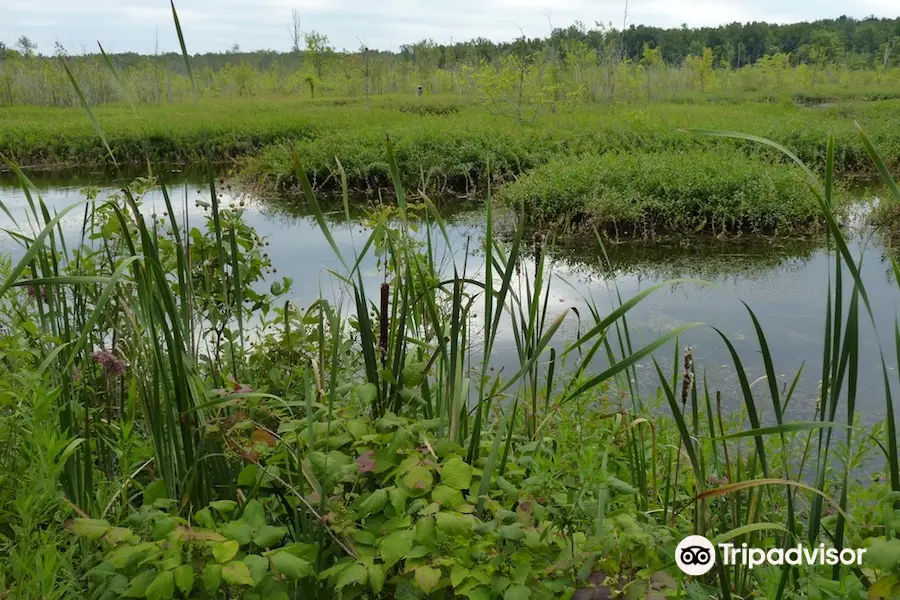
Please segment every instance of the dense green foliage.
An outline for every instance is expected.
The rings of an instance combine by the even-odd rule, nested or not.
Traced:
[[[405,185],[428,193],[467,192],[485,188],[485,175],[490,171],[496,184],[520,177],[549,162],[568,163],[571,157],[612,152],[622,155],[714,150],[733,157],[735,145],[746,155],[770,163],[783,163],[782,155],[753,143],[734,144],[684,133],[685,128],[746,129],[748,133],[779,140],[810,164],[822,169],[825,159],[821,141],[832,131],[841,145],[835,157],[835,171],[846,176],[871,176],[876,174],[854,130],[854,122],[875,127],[873,142],[883,152],[890,168],[900,168],[900,139],[896,138],[893,123],[899,101],[847,102],[816,110],[788,104],[653,104],[645,106],[619,106],[598,111],[576,106],[520,127],[515,120],[464,109],[450,115],[413,117],[385,107],[343,113],[342,127],[325,134],[325,121],[320,121],[321,132],[297,143],[274,144],[246,162],[245,179],[266,189],[297,190],[292,154],[296,153],[315,187],[328,191],[340,185],[342,169],[352,187],[366,191],[386,185],[389,177],[383,139],[391,136],[400,176]],[[779,187],[770,200],[784,200],[786,204],[802,190]],[[772,225],[780,217],[756,214],[762,221]],[[719,174],[727,174],[730,168],[724,164],[714,167]],[[803,220],[812,212],[791,216]],[[749,216],[733,214],[734,221]],[[736,156],[729,164],[738,166],[739,160]]]
[[[305,139],[279,142],[250,167],[259,179],[298,186],[341,265],[332,275],[336,293],[299,308],[288,300],[292,281],[266,281],[275,268],[239,205],[222,206],[211,164],[237,139],[254,146],[279,139],[273,117],[257,112],[236,135],[195,106],[197,123],[165,121],[173,107],[162,107],[149,122],[113,106],[89,115],[114,158],[122,135],[127,159],[205,155],[209,188],[200,222],[165,193],[165,211],[148,216],[140,198],[156,181],[142,177],[108,198],[89,198],[52,214],[12,160],[29,205],[9,233],[22,246],[19,259],[0,263],[0,566],[0,598],[281,599],[379,598],[497,600],[603,597],[889,600],[900,592],[900,464],[892,390],[898,374],[882,357],[884,421],[864,427],[856,406],[861,326],[874,319],[868,296],[836,218],[836,173],[880,172],[887,187],[886,206],[900,206],[900,192],[887,170],[896,166],[894,127],[879,129],[877,144],[892,153],[887,166],[864,134],[852,131],[848,116],[881,118],[897,101],[850,103],[815,113],[786,104],[753,106],[761,130],[776,131],[824,174],[824,181],[784,147],[734,134],[700,138],[677,127],[727,125],[736,121],[734,106],[619,106],[604,113],[555,105],[555,114],[536,119],[545,99],[541,89],[533,102],[479,112],[451,105],[318,106],[310,129],[280,113]],[[676,226],[767,226],[819,213],[830,247],[819,399],[802,409],[808,421],[786,421],[796,382],[778,374],[763,331],[748,307],[766,377],[752,380],[729,340],[741,410],[724,415],[720,395],[707,386],[690,347],[681,354],[678,337],[701,323],[682,324],[640,348],[633,347],[628,316],[637,303],[669,284],[649,288],[605,311],[586,297],[587,311],[554,313],[548,304],[555,267],[540,235],[526,243],[525,215],[502,242],[487,197],[479,265],[437,259],[435,241],[455,249],[432,202],[410,203],[403,183],[441,189],[488,176],[522,179],[500,192],[509,199],[577,201],[637,218],[622,200],[643,202],[642,216],[678,219]],[[676,542],[688,533],[773,549],[806,544],[869,550],[861,568],[721,566],[701,577],[684,577],[673,564]],[[394,205],[367,215],[370,232],[355,256],[345,256],[335,242],[309,175],[319,188],[340,189],[349,221],[348,182],[391,192]],[[25,145],[3,138],[4,152],[52,160],[103,154],[74,123],[59,147],[50,130],[24,122]],[[492,350],[511,339],[518,361],[510,371],[494,367]],[[637,367],[652,361],[660,384],[655,394],[638,386]],[[364,285],[360,264],[375,256],[382,279],[378,292]],[[800,197],[794,173],[778,157],[802,170],[811,199]],[[577,337],[558,340],[564,321],[578,318]],[[271,123],[262,140],[254,142],[252,120]],[[674,347],[675,360],[663,370],[658,351]],[[61,221],[81,214],[80,227],[63,229]],[[387,124],[398,130],[381,149]],[[486,81],[503,89],[508,78]]]
[[[501,189],[498,198],[515,208],[521,207],[532,219],[541,222],[561,221],[565,223],[587,219],[591,225],[606,231],[647,236],[657,231],[742,230],[762,231],[789,230],[815,223],[820,215],[818,206],[805,188],[803,175],[793,166],[768,164],[733,150],[720,149],[713,151],[587,154],[579,158],[555,158]]]
[[[370,215],[371,233],[361,252],[379,255],[385,276],[378,300],[362,285],[357,257],[339,255],[345,289],[335,305],[323,298],[302,309],[281,301],[291,282],[275,282],[268,294],[257,291],[269,268],[262,239],[243,223],[240,208],[219,207],[211,180],[209,216],[200,223],[183,222],[172,208],[150,221],[138,211],[144,179],[88,209],[81,238],[65,245],[54,218],[35,204],[30,219],[40,227],[19,239],[31,249],[5,273],[0,288],[5,328],[0,340],[6,370],[0,378],[0,428],[7,440],[2,478],[28,484],[0,486],[0,586],[13,598],[377,598],[547,599],[618,592],[633,597],[893,598],[900,573],[897,545],[900,480],[889,369],[884,365],[886,421],[864,428],[855,407],[860,318],[865,320],[869,301],[828,204],[835,198],[830,160],[825,185],[811,187],[838,253],[832,267],[851,282],[849,307],[840,277],[829,287],[824,322],[835,337],[824,344],[821,397],[805,421],[784,421],[794,388],[776,374],[762,329],[755,328],[769,384],[751,386],[739,356],[733,354],[744,409],[723,415],[721,399],[704,385],[690,348],[665,373],[654,359],[661,385],[655,397],[638,386],[635,368],[696,324],[686,324],[639,349],[630,345],[628,312],[658,285],[604,314],[590,299],[580,335],[558,352],[550,347],[568,313],[550,315],[546,293],[554,268],[540,244],[525,244],[522,223],[507,243],[496,240],[491,203],[485,205],[484,269],[442,271],[432,249],[443,223],[431,205],[409,205],[389,150],[397,209]],[[799,540],[870,551],[863,569],[736,567],[685,580],[671,563],[676,542],[689,532],[766,547],[792,546]],[[491,351],[507,319],[518,351],[520,371],[508,374],[491,369]],[[302,170],[298,174],[325,238],[334,239]],[[874,464],[874,487],[854,475],[863,464]]]

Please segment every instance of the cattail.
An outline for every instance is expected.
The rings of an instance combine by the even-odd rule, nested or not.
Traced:
[[[682,392],[681,396],[683,405],[686,404],[690,390],[692,389],[694,377],[693,368],[693,351],[691,347],[687,346],[684,352],[684,370],[682,386]]]

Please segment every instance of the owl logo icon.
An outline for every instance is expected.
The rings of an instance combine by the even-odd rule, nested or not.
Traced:
[[[686,574],[696,576],[705,574],[711,570],[715,564],[715,550],[713,544],[706,538],[702,536],[693,535],[685,538],[678,544],[675,554],[676,563],[681,570]]]

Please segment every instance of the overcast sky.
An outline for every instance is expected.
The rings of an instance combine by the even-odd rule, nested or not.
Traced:
[[[520,26],[530,38],[548,34],[548,10],[554,26],[568,26],[578,19],[590,27],[597,21],[622,26],[624,0],[176,0],[190,53],[225,50],[237,42],[242,50],[270,49],[287,50],[291,45],[288,29],[292,7],[301,11],[302,27],[325,33],[337,48],[357,48],[360,40],[370,47],[396,50],[401,45],[429,37],[440,43],[482,37],[504,41],[517,37]],[[38,44],[38,51],[50,54],[57,39],[72,53],[95,50],[98,39],[107,51],[153,52],[157,35],[161,52],[178,49],[168,0],[0,0],[0,40],[11,46],[20,35],[27,35]],[[630,0],[628,23],[662,26],[707,26],[739,21],[793,22],[846,15],[900,17],[900,0]]]

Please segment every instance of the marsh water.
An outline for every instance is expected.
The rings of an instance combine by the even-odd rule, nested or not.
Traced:
[[[605,313],[617,304],[616,293],[626,300],[643,290],[674,278],[697,280],[669,285],[650,295],[628,314],[633,346],[640,347],[683,323],[704,323],[682,335],[679,345],[693,347],[698,376],[705,376],[712,390],[722,390],[724,404],[734,410],[742,404],[731,355],[713,327],[720,329],[732,341],[752,381],[764,375],[755,330],[742,300],[754,310],[764,329],[782,384],[789,385],[797,370],[806,365],[788,412],[792,418],[810,418],[817,398],[824,331],[825,294],[833,264],[822,239],[745,238],[725,241],[715,239],[648,243],[608,244],[609,264],[604,260],[597,244],[583,239],[557,243],[551,248],[550,317],[568,313],[555,342],[560,349],[587,326],[589,302]],[[269,240],[268,252],[278,273],[272,276],[293,278],[291,298],[302,309],[321,295],[340,300],[342,291],[327,269],[340,270],[340,261],[303,203],[265,201],[223,194],[222,203],[245,201],[245,220]],[[887,246],[866,228],[848,229],[852,255],[863,256],[863,272],[888,366],[897,364],[893,340],[897,293]],[[485,232],[483,206],[459,201],[442,204],[451,244],[436,243],[435,253],[447,269],[465,266],[468,277],[482,275],[483,261],[480,250]],[[104,173],[30,173],[31,178],[48,208],[57,210],[83,198],[85,186],[99,188],[99,199],[115,192],[127,181]],[[877,337],[869,321],[861,318],[862,353],[858,407],[864,420],[872,422],[884,417],[885,404]],[[210,199],[208,190],[197,176],[173,173],[165,175],[173,201],[185,209],[193,227],[201,225],[206,213],[196,202]],[[337,208],[329,216],[329,226],[342,253],[353,256],[365,243],[367,232],[364,207],[356,207],[349,222]],[[23,226],[27,201],[17,181],[10,173],[0,173],[0,200]],[[513,372],[518,360],[511,328],[500,334],[491,357],[491,366]],[[638,367],[642,395],[655,396],[659,383],[651,360]],[[383,280],[374,256],[362,262],[365,285],[373,290]],[[76,209],[62,221],[63,231],[75,241],[80,233],[82,212]],[[152,190],[144,196],[144,210],[162,213],[164,205],[160,191]],[[23,250],[11,237],[1,235],[0,252],[21,256]],[[655,355],[670,374],[676,348],[671,345]],[[8,217],[0,211],[0,228],[14,228]]]

